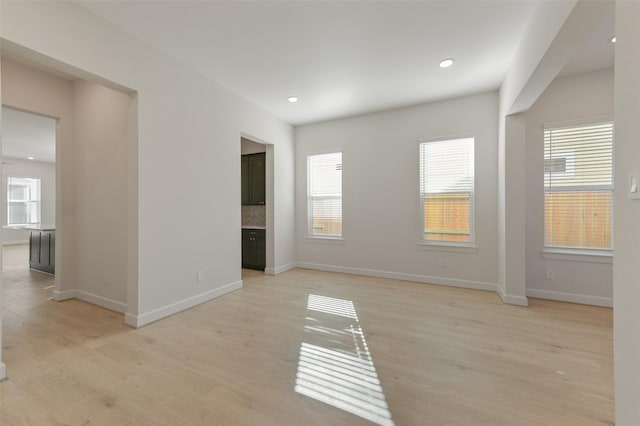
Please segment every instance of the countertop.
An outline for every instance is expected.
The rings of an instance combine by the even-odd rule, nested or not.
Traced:
[[[16,225],[4,226],[4,228],[9,229],[19,229],[33,231],[55,231],[55,224],[33,224],[31,225]]]
[[[243,224],[242,229],[253,229],[262,230],[266,230],[266,226],[262,226],[248,225],[244,225]]]

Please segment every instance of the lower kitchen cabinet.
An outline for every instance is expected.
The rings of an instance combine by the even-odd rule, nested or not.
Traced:
[[[30,269],[53,274],[55,273],[55,230],[38,231],[32,230],[30,232],[29,245],[30,249],[29,264]]]
[[[266,263],[266,241],[265,230],[261,229],[242,229],[242,267],[249,269],[264,270]]]

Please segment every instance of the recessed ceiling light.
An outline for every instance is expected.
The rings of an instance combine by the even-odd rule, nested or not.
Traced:
[[[613,43],[616,43],[616,36],[614,36],[609,40]]]
[[[447,68],[451,66],[453,64],[454,60],[450,58],[448,58],[443,60],[442,60],[439,65],[442,68]]]
[[[298,101],[298,97],[293,96],[289,96],[291,97],[288,97],[288,101],[292,103],[294,103]]]
[[[33,160],[36,158],[34,157],[30,156],[26,158],[29,160]]]

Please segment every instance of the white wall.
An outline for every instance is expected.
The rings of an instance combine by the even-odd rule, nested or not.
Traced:
[[[627,192],[629,183],[628,174],[631,170],[640,170],[640,64],[640,24],[640,2],[617,1],[616,5],[615,100],[615,138],[614,160],[615,164],[614,183],[616,190],[614,196],[615,209],[614,214],[614,247],[615,257],[613,274],[614,279],[614,353],[616,426],[634,426],[640,424],[640,344],[640,335],[638,331],[640,323],[640,221],[640,200],[630,200]]]
[[[4,213],[2,226],[6,225],[7,199],[7,190],[8,176],[33,178],[40,179],[41,183],[41,223],[46,224],[55,224],[55,206],[56,194],[55,163],[35,161],[31,161],[7,157],[3,157],[2,175],[0,197],[0,208]],[[1,239],[3,244],[28,243],[29,231],[14,229],[5,229],[3,228],[1,232]]]
[[[296,246],[298,263],[306,267],[328,269],[495,290],[497,278],[497,211],[497,92],[483,94],[391,111],[303,126],[296,128]],[[419,172],[419,138],[474,136],[476,140],[476,194],[475,221],[477,252],[424,249],[417,244],[420,239]],[[343,151],[343,242],[306,239],[306,155],[333,151]],[[443,269],[438,266],[439,256],[447,263]]]
[[[612,120],[614,109],[614,82],[613,69],[558,78],[557,77],[526,113],[526,233],[527,237],[526,256],[526,269],[527,295],[530,296],[612,306],[612,264],[544,259],[541,254],[544,244],[543,132],[543,125],[547,123],[607,117]],[[545,272],[548,267],[554,271],[554,279],[545,279]]]
[[[136,91],[137,95],[133,103],[138,113],[137,130],[136,166],[128,170],[137,176],[137,205],[129,201],[129,224],[128,249],[135,242],[139,246],[129,257],[130,268],[137,272],[137,290],[130,285],[126,321],[133,325],[141,325],[218,296],[241,286],[240,185],[239,138],[242,134],[273,144],[274,190],[273,236],[274,240],[274,270],[294,262],[293,191],[293,129],[256,106],[162,54],[153,51],[145,44],[99,19],[81,7],[71,3],[35,2],[3,2],[1,22],[3,49],[10,48],[81,76]],[[197,271],[204,271],[204,281],[196,283]],[[132,303],[132,292],[138,301]]]
[[[125,312],[127,304],[127,282],[128,260],[127,256],[128,210],[128,160],[127,139],[129,96],[94,83],[78,79],[73,86],[74,160],[74,177],[73,188],[75,203],[74,242],[76,249],[73,261],[76,287],[74,295],[120,312]]]

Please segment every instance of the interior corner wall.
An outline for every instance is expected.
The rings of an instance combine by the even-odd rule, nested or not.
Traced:
[[[640,342],[638,327],[640,323],[640,287],[639,283],[640,271],[639,253],[640,229],[640,200],[629,199],[630,178],[628,172],[640,170],[640,59],[640,25],[640,3],[632,1],[617,1],[616,6],[615,99],[615,114],[614,183],[616,190],[614,194],[614,248],[615,258],[613,266],[615,402],[615,416],[616,426],[632,426],[640,424]]]
[[[274,260],[274,273],[277,274],[296,267],[296,259],[295,222],[296,218],[295,203],[295,187],[296,183],[295,164],[295,154],[298,146],[293,144],[294,136],[294,131],[292,127],[288,135],[293,143],[282,143],[273,146],[273,171],[274,179],[273,183],[274,189],[274,209],[273,226],[275,243]],[[267,227],[271,226],[271,218],[267,212]],[[267,149],[267,161],[270,161],[270,153]]]
[[[129,95],[127,138],[127,217],[127,257],[128,261],[127,268],[127,314],[136,318],[139,314],[139,263],[138,259],[139,253],[139,176],[139,171],[138,167],[139,159],[138,141],[139,137],[138,124],[138,93],[133,93]]]
[[[505,288],[507,267],[506,260],[506,199],[505,195],[506,185],[506,136],[505,132],[506,124],[506,114],[504,110],[503,101],[504,92],[501,88],[499,92],[498,123],[498,136],[497,183],[497,212],[496,216],[497,230],[497,281],[496,286],[497,290],[500,295],[505,294]]]
[[[296,246],[298,265],[309,268],[339,271],[433,283],[494,290],[497,278],[497,178],[498,100],[497,91],[407,108],[296,127]],[[475,136],[475,230],[478,249],[475,253],[435,248],[427,249],[417,244],[421,238],[419,190],[419,138]],[[306,155],[343,151],[343,241],[307,239]]]
[[[7,210],[7,192],[8,176],[40,179],[41,191],[41,223],[46,224],[55,224],[56,186],[56,176],[55,163],[25,160],[16,158],[3,157],[3,164],[1,185],[0,192],[0,208],[4,214]],[[2,244],[24,244],[29,242],[29,231],[21,229],[2,229]],[[3,214],[2,226],[6,225],[7,217]]]
[[[55,64],[76,70],[101,82],[109,82],[137,93],[137,167],[130,167],[137,175],[137,213],[137,229],[131,231],[137,236],[137,265],[132,266],[138,273],[136,310],[124,317],[128,324],[140,326],[224,294],[241,286],[241,222],[240,145],[237,140],[241,134],[253,135],[274,145],[274,226],[275,268],[294,263],[293,187],[293,128],[253,104],[97,17],[73,2],[3,2],[1,21],[3,41],[52,60]],[[204,277],[199,283],[196,278],[199,271]]]
[[[128,220],[128,154],[127,139],[129,96],[97,84],[83,80],[76,80],[73,84],[74,143],[74,160],[75,178],[73,184],[75,203],[75,236],[76,256],[73,261],[77,285],[76,297],[125,313],[127,305],[127,282],[128,260],[127,244]]]
[[[607,306],[612,306],[613,287],[612,264],[600,263],[544,259],[541,253],[544,247],[544,190],[543,185],[544,159],[543,127],[545,123],[569,122],[579,120],[605,118],[613,119],[614,109],[614,80],[613,69],[556,78],[526,113],[526,213],[526,276],[527,294],[531,296]],[[553,279],[545,279],[545,269],[553,269]]]
[[[523,171],[525,167],[525,144],[526,138],[524,113],[506,115],[504,122],[504,146],[503,150],[504,160],[504,207],[503,215],[504,227],[502,236],[504,237],[503,258],[504,271],[502,271],[504,280],[499,287],[499,293],[504,303],[524,306],[528,305],[526,294],[526,265],[525,180]]]
[[[56,259],[58,266],[55,280],[57,294],[75,289],[75,277],[71,266],[64,263],[62,259],[74,259],[75,255],[74,242],[74,226],[75,218],[73,204],[73,122],[73,89],[71,81],[14,61],[2,58],[2,103],[6,106],[51,117],[57,119],[56,132],[56,197],[59,202],[55,206],[56,223],[64,228],[64,233],[56,235]]]

